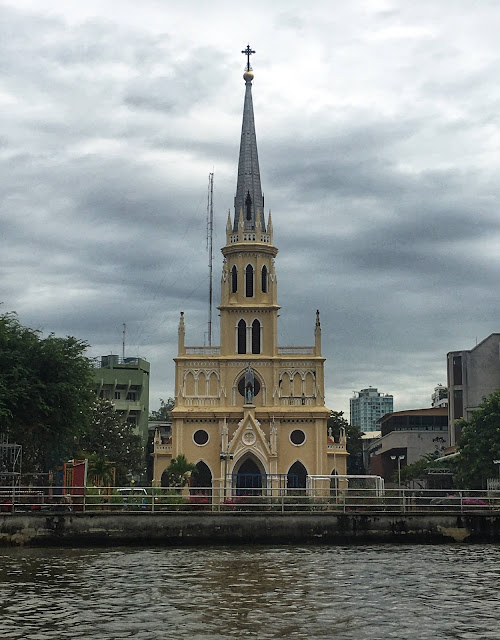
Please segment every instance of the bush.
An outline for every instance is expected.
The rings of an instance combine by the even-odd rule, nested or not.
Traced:
[[[191,494],[188,499],[188,504],[192,510],[208,510],[211,505],[211,501],[209,496],[201,494]]]
[[[153,488],[152,493],[152,497],[154,501],[154,511],[173,511],[185,509],[188,502],[186,498],[181,495],[178,490],[174,489],[163,490],[158,488]]]

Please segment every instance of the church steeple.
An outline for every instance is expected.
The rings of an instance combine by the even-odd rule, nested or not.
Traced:
[[[233,229],[236,233],[242,216],[245,231],[255,231],[258,220],[263,233],[266,229],[263,209],[264,201],[262,193],[256,139],[252,95],[252,82],[254,75],[250,63],[250,55],[256,53],[249,46],[241,52],[247,56],[247,62],[243,76],[246,86],[239,159],[237,186],[235,198],[235,207]]]

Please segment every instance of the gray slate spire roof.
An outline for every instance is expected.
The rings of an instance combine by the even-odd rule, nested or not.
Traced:
[[[243,78],[246,84],[239,160],[237,186],[235,200],[235,213],[233,229],[237,230],[240,217],[240,211],[243,210],[244,230],[255,230],[256,216],[259,215],[260,219],[261,229],[265,231],[265,223],[263,207],[264,202],[262,193],[255,130],[252,95],[252,82],[254,75],[248,62]]]

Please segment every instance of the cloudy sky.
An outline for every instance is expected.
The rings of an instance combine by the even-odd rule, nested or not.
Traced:
[[[208,262],[206,232],[208,174],[214,172],[215,248],[214,283],[217,302],[225,224],[234,196],[244,91],[242,50],[249,42],[255,51],[253,92],[262,186],[273,217],[281,311],[280,345],[312,345],[316,307],[321,310],[328,406],[347,412],[352,392],[371,385],[394,395],[395,410],[428,406],[434,385],[446,382],[446,352],[469,348],[500,327],[499,246],[500,3],[495,0],[350,1],[256,0],[250,3],[192,0],[0,0],[0,159],[1,165],[0,310],[17,312],[22,324],[62,336],[70,334],[89,342],[91,356],[122,352],[122,325],[126,324],[126,354],[150,360],[152,408],[172,394],[179,311],[186,312],[186,345],[205,344],[208,314]],[[217,312],[213,344],[218,344]]]

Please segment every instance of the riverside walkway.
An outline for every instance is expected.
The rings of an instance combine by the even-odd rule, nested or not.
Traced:
[[[273,492],[262,489],[252,495],[245,494],[215,495],[212,490],[139,488],[76,490],[70,496],[41,490],[16,488],[9,502],[5,488],[0,491],[0,546],[22,545],[29,546],[158,545],[233,544],[292,544],[302,543],[355,544],[382,542],[432,543],[455,542],[500,542],[500,498],[497,492],[387,490],[381,493],[365,490],[325,492],[318,490],[315,495],[300,490]]]

